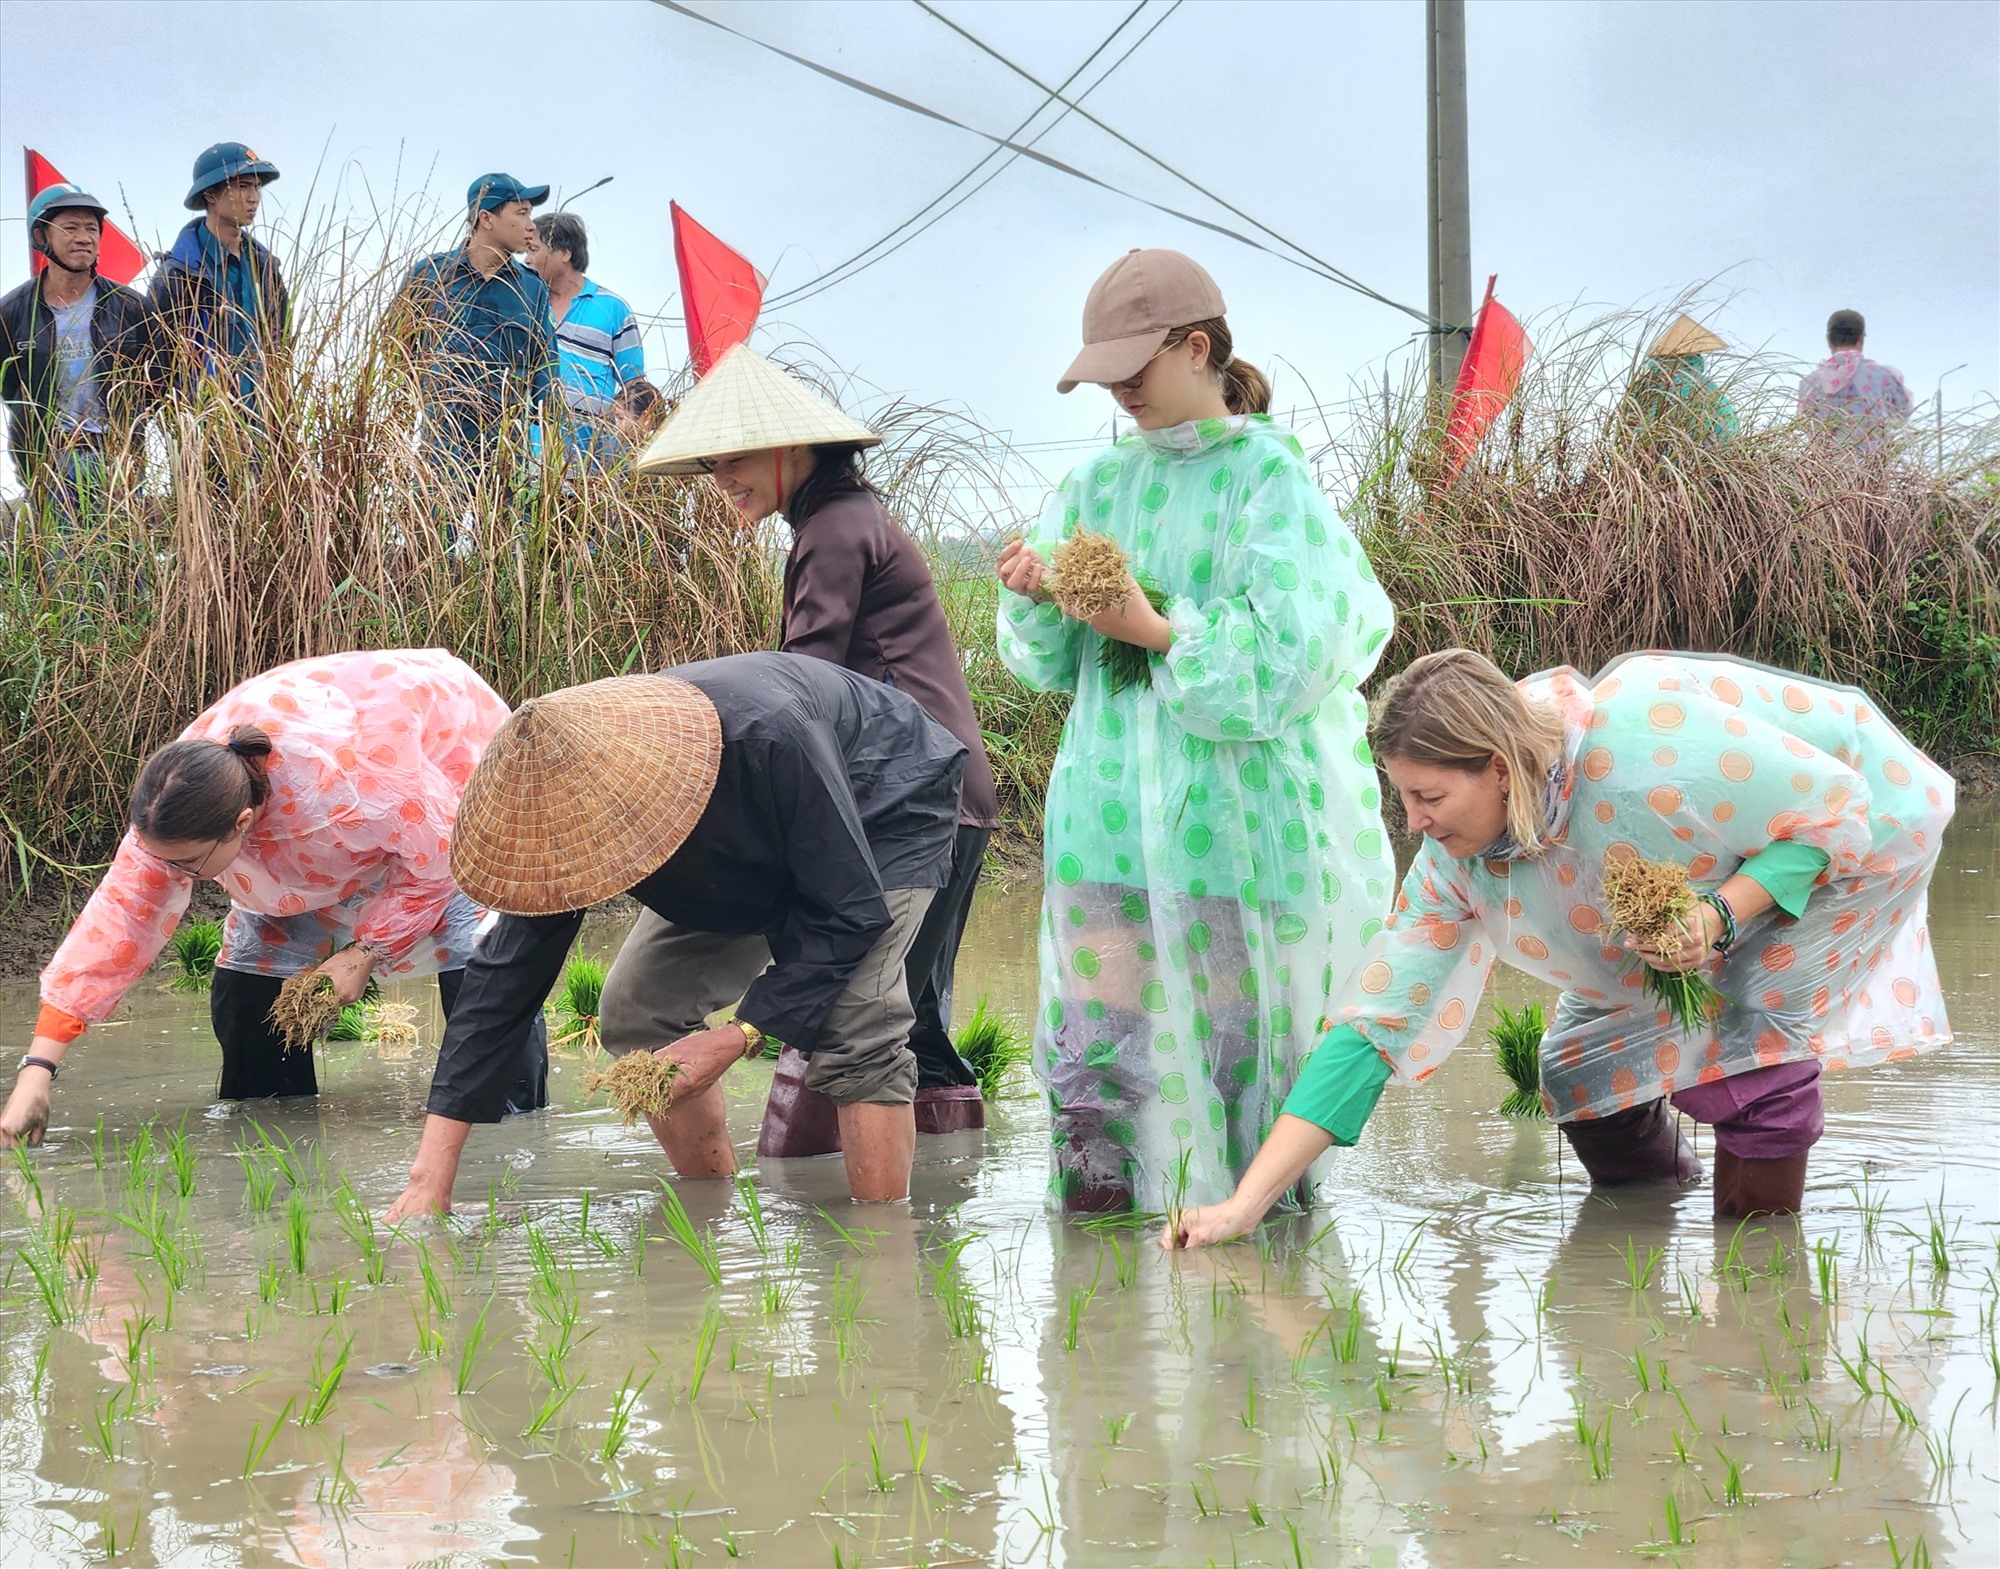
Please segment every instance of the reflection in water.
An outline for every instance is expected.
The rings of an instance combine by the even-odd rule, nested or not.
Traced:
[[[2000,1563],[1993,1337],[2000,1159],[1992,1130],[2000,1067],[1999,817],[1968,806],[1932,891],[1933,930],[1961,1044],[1924,1061],[1833,1083],[1804,1220],[1718,1231],[1701,1189],[1588,1194],[1551,1128],[1494,1116],[1504,1083],[1482,1052],[1457,1055],[1422,1092],[1390,1091],[1362,1146],[1331,1160],[1321,1208],[1215,1254],[1165,1258],[1148,1232],[1060,1225],[1044,1212],[1048,1124],[1030,1087],[995,1108],[988,1132],[924,1140],[908,1212],[851,1207],[837,1160],[755,1164],[753,1087],[736,1087],[764,1229],[729,1184],[674,1184],[720,1280],[670,1235],[652,1139],[580,1099],[578,1064],[559,1064],[555,1108],[475,1139],[454,1229],[370,1240],[334,1203],[342,1180],[377,1212],[402,1186],[429,1070],[345,1046],[328,1063],[320,1103],[211,1107],[215,1055],[198,1000],[136,995],[132,1021],[75,1055],[34,1185],[9,1163],[0,1232],[13,1267],[0,1308],[0,1563],[76,1564],[116,1541],[124,1562],[181,1564],[656,1563],[1102,1565],[1604,1562],[1680,1534],[1688,1563],[1889,1563],[1921,1536],[1934,1563]],[[1024,1015],[1034,1007],[1033,893],[986,896],[977,912],[957,991]],[[94,1260],[71,1320],[53,1329],[31,1271],[62,1230]],[[263,1208],[236,1152],[256,1122],[295,1146],[300,1195],[280,1173]],[[163,1133],[183,1121],[196,1165],[184,1204]],[[163,1135],[130,1162],[117,1142],[152,1117]],[[0,1009],[22,1024],[34,1000],[17,988]]]

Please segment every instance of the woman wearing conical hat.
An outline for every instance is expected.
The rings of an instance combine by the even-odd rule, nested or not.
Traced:
[[[1741,421],[1733,406],[1709,372],[1705,356],[1726,350],[1726,342],[1683,312],[1657,336],[1631,389],[1634,402],[1647,424],[1669,423],[1692,429],[1701,437],[1714,442],[1730,440],[1741,434]]]
[[[923,552],[887,511],[881,494],[863,473],[862,453],[881,438],[743,344],[731,349],[681,402],[636,460],[640,473],[707,474],[748,524],[783,513],[793,537],[784,575],[781,650],[827,660],[904,691],[968,749],[951,882],[936,898],[910,951],[908,985],[916,1016],[910,1043],[918,1062],[917,1120],[920,1132],[983,1126],[983,1109],[972,1072],[955,1050],[950,1035],[952,980],[958,947],[990,837],[999,824],[996,786],[956,647]],[[830,1107],[791,1106],[802,1061],[787,1053],[778,1074],[789,1093],[775,1097],[760,1149],[768,1155],[812,1155],[832,1149]],[[654,929],[642,915],[636,937]]]

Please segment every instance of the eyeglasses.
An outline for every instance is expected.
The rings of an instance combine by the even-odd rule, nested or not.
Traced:
[[[202,858],[191,866],[185,861],[172,861],[163,855],[159,860],[186,877],[199,877],[210,862],[216,860],[216,851],[222,850],[222,841],[219,840],[202,852]]]
[[[1170,341],[1162,346],[1138,371],[1128,378],[1113,382],[1098,383],[1109,392],[1127,391],[1137,391],[1152,363],[1169,351],[1180,346],[1179,342]]]

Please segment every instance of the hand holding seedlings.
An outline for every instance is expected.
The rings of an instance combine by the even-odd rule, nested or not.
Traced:
[[[652,1054],[672,1064],[676,1071],[674,1096],[682,1099],[702,1092],[716,1084],[727,1069],[743,1058],[746,1051],[746,1040],[743,1030],[733,1022],[693,1033]]]
[[[1706,903],[1699,903],[1693,909],[1678,916],[1667,926],[1643,938],[1635,933],[1628,933],[1623,940],[1624,948],[1654,969],[1672,972],[1686,972],[1698,969],[1723,931],[1723,922],[1719,912]]]
[[[331,956],[318,966],[318,973],[331,982],[340,1001],[345,1004],[360,1001],[367,987],[375,958],[365,946],[356,943]]]
[[[1022,540],[1016,538],[1004,545],[998,557],[997,572],[1003,587],[1043,604],[1051,597],[1042,586],[1048,568],[1043,559]]]

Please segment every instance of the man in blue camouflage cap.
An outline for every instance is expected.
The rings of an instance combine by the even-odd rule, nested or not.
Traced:
[[[97,508],[110,462],[135,451],[143,458],[142,420],[155,395],[156,321],[143,296],[97,273],[105,206],[75,184],[50,185],[33,197],[27,214],[31,243],[47,268],[0,299],[0,396],[8,405],[8,444],[31,501],[63,526],[81,522]]]
[[[207,382],[237,401],[254,422],[262,422],[270,355],[285,343],[288,298],[277,259],[246,232],[259,211],[263,186],[279,177],[278,169],[242,142],[225,142],[212,145],[197,158],[185,206],[199,214],[182,229],[170,249],[159,256],[150,295],[178,356],[176,381],[183,395],[193,398]]]
[[[528,186],[509,174],[493,173],[474,179],[467,191],[468,231],[462,246],[424,258],[414,266],[399,298],[416,363],[423,414],[423,447],[434,469],[463,485],[475,486],[513,437],[515,454],[527,454],[529,437],[554,386],[553,324],[547,287],[534,271],[515,259],[536,241],[533,208],[548,199],[548,185]]]

